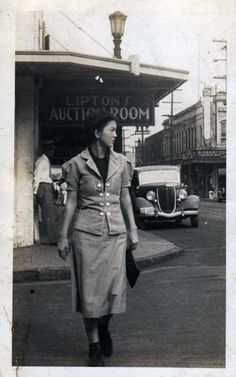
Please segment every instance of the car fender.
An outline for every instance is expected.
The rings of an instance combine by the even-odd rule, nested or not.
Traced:
[[[152,202],[149,201],[144,198],[140,197],[136,197],[133,203],[135,211],[139,212],[140,208],[154,207],[152,203]]]
[[[185,209],[194,209],[198,210],[200,206],[200,200],[199,196],[195,195],[189,195],[182,203],[182,208]]]

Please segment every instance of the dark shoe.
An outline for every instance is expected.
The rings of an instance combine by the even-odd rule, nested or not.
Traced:
[[[99,324],[98,331],[101,348],[101,351],[103,355],[108,357],[112,355],[113,351],[113,345],[111,336],[107,325],[105,325]]]
[[[105,364],[102,358],[101,349],[100,345],[97,341],[97,343],[93,343],[89,344],[89,357],[88,366],[95,367],[104,367],[105,365]]]

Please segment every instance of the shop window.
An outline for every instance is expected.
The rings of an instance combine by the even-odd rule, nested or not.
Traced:
[[[173,140],[173,152],[176,153],[176,144],[177,138],[176,140],[176,135],[174,135]]]

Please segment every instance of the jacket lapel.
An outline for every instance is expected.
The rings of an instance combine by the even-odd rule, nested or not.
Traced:
[[[108,169],[107,180],[114,174],[118,167],[119,166],[118,161],[116,155],[113,151],[112,149],[110,152],[110,153]]]
[[[90,153],[88,148],[85,149],[85,150],[81,152],[81,157],[86,160],[87,160],[87,165],[95,174],[99,176],[99,178],[102,178],[96,165]]]

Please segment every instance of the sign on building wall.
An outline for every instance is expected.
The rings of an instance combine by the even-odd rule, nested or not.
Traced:
[[[194,159],[195,157],[206,158],[226,158],[226,150],[199,150],[194,152]]]
[[[132,93],[125,91],[119,93],[111,90],[104,92],[82,91],[74,90],[70,90],[57,92],[48,90],[41,93],[40,104],[40,112],[41,118],[46,126],[64,126],[66,125],[77,126],[84,123],[91,114],[99,110],[107,111],[116,116],[120,125],[153,125],[155,124],[154,113],[154,97],[152,93],[146,93],[136,92]]]
[[[209,149],[205,149],[207,150],[202,150],[190,151],[181,155],[182,159],[190,159],[194,160],[199,159],[218,159],[225,160],[226,158],[226,150],[220,150],[214,149],[216,150]]]

